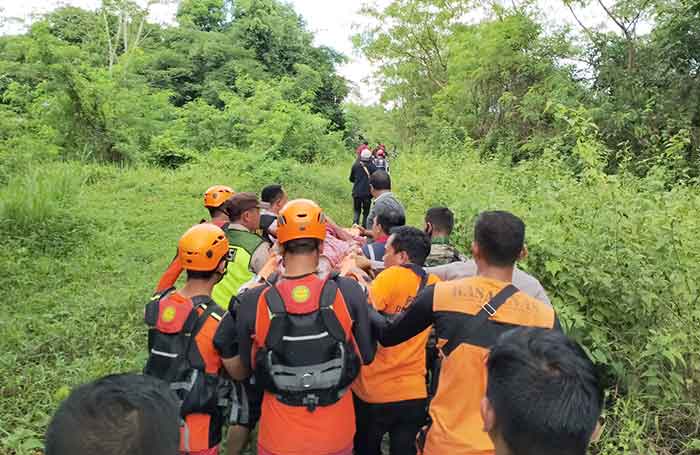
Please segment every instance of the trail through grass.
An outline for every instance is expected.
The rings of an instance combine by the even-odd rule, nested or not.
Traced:
[[[4,240],[0,253],[0,285],[6,300],[0,320],[0,454],[27,454],[39,448],[48,418],[73,386],[109,373],[141,370],[145,360],[146,329],[142,321],[143,306],[175,251],[177,239],[188,227],[207,215],[202,205],[202,191],[212,184],[228,184],[238,191],[256,191],[269,182],[283,183],[291,197],[315,198],[340,224],[350,224],[352,208],[348,176],[353,154],[323,163],[270,162],[251,153],[222,151],[197,164],[173,171],[150,168],[122,168],[72,163],[51,163],[14,177],[0,192],[0,234]],[[436,157],[407,153],[392,164],[395,189],[407,208],[409,224],[421,226],[424,211],[432,205],[447,204],[457,213],[456,243],[467,251],[474,216],[481,210],[498,208],[513,211],[526,221],[531,256],[524,265],[544,283],[570,334],[582,340],[620,392],[631,392],[611,410],[613,423],[598,450],[611,454],[645,440],[640,436],[665,432],[663,421],[676,422],[681,410],[694,419],[693,398],[698,396],[696,363],[680,363],[697,357],[698,338],[687,330],[689,321],[700,321],[697,302],[700,246],[698,213],[700,197],[694,188],[665,189],[654,180],[604,178],[587,182],[573,177],[551,163],[530,164],[514,169],[477,161],[468,156]],[[667,437],[665,444],[679,453],[691,453],[697,433],[686,439]],[[649,409],[643,395],[652,393],[664,397]],[[638,409],[640,403],[647,405],[646,414],[624,410]],[[655,429],[650,426],[652,416],[661,420]],[[635,424],[640,432],[629,431]]]

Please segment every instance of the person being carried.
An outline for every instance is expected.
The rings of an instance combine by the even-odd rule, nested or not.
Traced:
[[[245,379],[253,370],[257,383],[265,389],[258,441],[258,454],[263,455],[319,454],[352,455],[355,425],[352,395],[346,392],[358,374],[361,364],[369,364],[375,356],[376,343],[372,337],[367,299],[360,286],[353,279],[331,276],[323,281],[316,274],[326,229],[323,210],[311,200],[291,200],[281,211],[278,218],[278,236],[284,263],[284,275],[274,284],[266,283],[241,294],[235,326],[232,315],[226,315],[216,336],[224,344],[229,344],[236,356],[223,358],[225,367],[235,379]]]
[[[426,420],[427,393],[426,382],[426,344],[429,331],[428,327],[415,337],[393,347],[379,347],[374,360],[370,365],[363,367],[360,376],[353,385],[357,426],[355,449],[357,455],[381,455],[381,445],[384,434],[389,433],[391,455],[408,455],[416,453],[415,436]],[[427,274],[422,268],[430,249],[430,241],[425,233],[413,227],[401,226],[393,229],[386,246],[384,261],[387,268],[375,278],[370,287],[370,293],[373,305],[382,314],[390,318],[396,317],[410,307],[415,296],[427,285],[433,285],[440,280],[435,276]]]
[[[261,202],[266,205],[262,210],[260,217],[260,234],[269,244],[274,244],[275,238],[272,231],[276,230],[275,224],[279,211],[288,201],[288,197],[281,185],[277,184],[265,186],[261,193]]]
[[[119,374],[104,377],[75,388],[54,413],[46,431],[44,450],[45,455],[149,455],[174,455],[178,450],[180,416],[177,398],[166,383],[153,377],[133,374]]]
[[[180,453],[191,455],[216,455],[222,437],[223,409],[219,404],[221,357],[213,343],[214,335],[224,312],[211,298],[211,292],[214,286],[225,275],[229,257],[229,245],[223,230],[209,222],[191,227],[181,238],[178,245],[178,257],[187,273],[187,280],[182,289],[156,293],[146,306],[144,319],[149,328],[148,344],[149,354],[143,373],[166,381],[177,394],[181,402]]]
[[[390,234],[395,227],[405,226],[405,218],[400,212],[393,210],[387,212],[383,212],[377,216],[373,224],[372,233],[374,240],[372,243],[368,243],[362,246],[362,252],[370,261],[382,261],[385,253],[385,246]]]
[[[467,258],[454,246],[450,242],[450,238],[454,225],[454,214],[448,207],[433,207],[426,212],[425,219],[425,232],[431,237],[431,250],[426,262],[426,266],[429,267],[467,260]]]
[[[447,454],[494,455],[494,447],[483,427],[480,411],[481,400],[486,390],[485,356],[501,334],[513,328],[526,326],[560,330],[560,325],[552,307],[521,292],[511,282],[515,263],[524,248],[525,224],[518,218],[507,211],[481,212],[475,223],[472,247],[472,254],[478,266],[479,276],[428,286],[397,319],[383,327],[377,327],[379,341],[384,346],[395,346],[425,331],[431,324],[435,326],[440,357],[435,376],[437,380],[436,392],[429,405],[431,425],[421,432],[419,446],[425,455]]]
[[[485,429],[494,443],[496,455],[585,455],[591,441],[597,439],[601,428],[598,423],[603,404],[604,396],[599,377],[591,360],[577,343],[556,331],[528,328],[519,328],[504,334],[489,353],[487,367],[488,376],[486,394],[481,403],[481,413]]]
[[[369,149],[365,149],[360,153],[358,161],[356,160],[351,169],[349,180],[353,185],[352,191],[354,216],[353,217],[353,224],[357,225],[360,221],[360,215],[362,215],[362,226],[367,225],[367,218],[370,211],[371,202],[370,181],[370,176],[377,170],[371,162],[372,154]]]
[[[235,194],[233,189],[227,186],[221,185],[216,185],[207,189],[204,194],[204,206],[209,212],[211,218],[209,222],[221,228],[230,221],[227,213],[223,207],[224,203],[233,195]],[[156,286],[156,292],[162,292],[174,286],[182,272],[181,264],[176,255]],[[207,221],[203,219],[199,222],[203,223]]]
[[[243,192],[235,195],[226,202],[225,207],[231,222],[223,227],[229,242],[232,259],[226,275],[214,288],[212,298],[223,308],[228,309],[232,298],[236,296],[240,288],[262,270],[270,256],[270,245],[254,232],[260,227],[260,204],[255,193]]]
[[[398,200],[392,191],[392,185],[390,175],[384,171],[376,171],[371,176],[369,180],[371,196],[374,200],[368,216],[366,229],[361,229],[363,235],[372,236],[371,231],[374,220],[379,214],[393,210],[395,210],[405,217],[405,210],[403,206]]]

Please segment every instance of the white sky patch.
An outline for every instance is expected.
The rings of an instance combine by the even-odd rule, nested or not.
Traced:
[[[308,29],[315,34],[315,44],[328,46],[346,55],[350,61],[338,68],[339,73],[353,84],[350,100],[367,104],[379,101],[378,87],[370,81],[373,71],[370,63],[359,53],[354,50],[351,40],[351,36],[370,24],[370,19],[357,14],[365,1],[360,0],[289,0],[288,2],[304,18]],[[101,4],[100,0],[0,0],[0,16],[5,18],[4,25],[1,20],[0,34],[12,34],[21,33],[29,23],[41,16],[61,6],[71,5],[87,9],[95,9]],[[560,25],[565,23],[573,26],[575,31],[579,28],[571,14],[561,0],[540,0],[540,5],[549,23]],[[177,0],[163,0],[150,6],[150,21],[163,24],[173,24],[177,6]],[[595,5],[586,9],[576,8],[579,18],[588,28],[610,28],[610,22],[601,9]],[[374,0],[374,4],[383,7],[391,3],[391,0]],[[639,33],[648,31],[648,27],[640,25]],[[147,2],[143,0],[136,0],[140,5],[145,6]]]

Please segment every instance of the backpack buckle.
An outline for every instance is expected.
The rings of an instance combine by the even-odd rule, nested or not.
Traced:
[[[314,412],[316,408],[319,404],[320,400],[318,396],[314,394],[309,394],[304,397],[302,401],[302,404],[306,407],[309,412]]]
[[[494,316],[496,313],[496,309],[489,303],[491,302],[486,302],[483,306],[482,304],[482,309],[487,312],[490,316]]]
[[[314,383],[315,382],[314,377],[311,373],[306,373],[302,375],[301,380],[301,386],[307,389],[311,388]]]

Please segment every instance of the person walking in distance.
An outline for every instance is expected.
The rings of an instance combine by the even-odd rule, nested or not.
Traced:
[[[351,169],[349,180],[353,185],[352,191],[354,216],[353,217],[353,224],[358,225],[360,222],[360,217],[362,214],[362,227],[366,226],[371,204],[372,198],[370,190],[370,176],[377,170],[372,162],[372,152],[367,148],[361,151],[358,161],[356,160]]]

